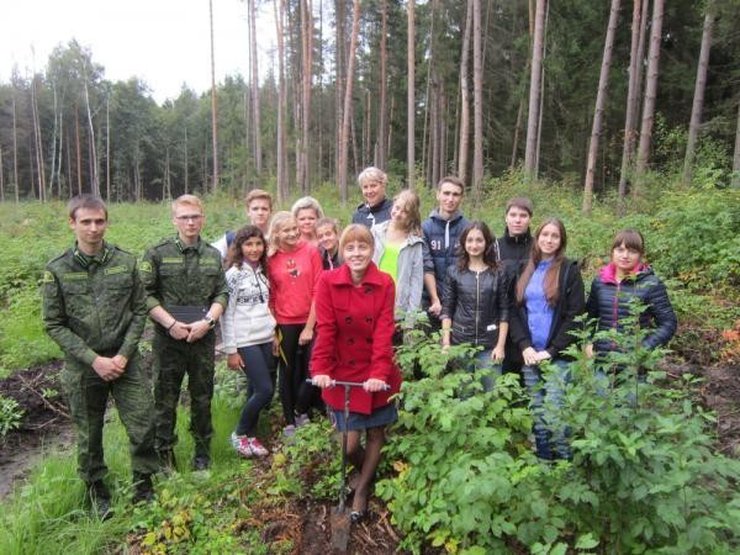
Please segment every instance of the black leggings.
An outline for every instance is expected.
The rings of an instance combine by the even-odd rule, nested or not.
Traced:
[[[310,376],[308,371],[311,352],[311,345],[299,346],[299,336],[306,324],[282,324],[278,326],[281,336],[280,348],[281,352],[279,366],[279,391],[286,424],[295,425],[296,414],[307,413],[312,401],[315,387],[305,381]]]
[[[239,348],[239,353],[244,363],[244,371],[249,381],[249,394],[236,429],[237,435],[253,437],[256,435],[258,419],[261,410],[268,405],[272,397],[274,388],[271,375],[271,367],[273,362],[272,347],[272,341],[264,344]]]

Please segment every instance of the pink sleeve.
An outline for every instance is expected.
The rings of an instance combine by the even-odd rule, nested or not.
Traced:
[[[389,278],[386,284],[382,286],[378,294],[382,296],[382,302],[377,316],[372,347],[370,378],[380,379],[389,384],[393,371],[393,346],[392,342],[395,329],[394,315],[395,297],[395,287],[393,281]]]
[[[312,349],[312,354],[310,368],[311,375],[322,374],[333,376],[337,361],[335,354],[335,344],[337,332],[337,325],[332,304],[331,289],[325,277],[320,275],[316,288],[316,294],[314,299],[317,319],[317,329],[316,340]]]

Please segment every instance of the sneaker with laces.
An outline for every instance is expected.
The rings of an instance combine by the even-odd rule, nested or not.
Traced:
[[[236,451],[242,456],[246,458],[257,457],[263,457],[268,455],[269,451],[261,444],[257,438],[243,436]]]

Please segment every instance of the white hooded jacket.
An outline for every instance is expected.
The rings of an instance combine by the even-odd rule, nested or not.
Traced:
[[[248,262],[243,262],[241,267],[233,266],[226,271],[226,278],[229,294],[228,304],[224,313],[220,320],[224,351],[228,354],[236,353],[238,348],[262,344],[273,341],[275,334],[276,321],[269,309],[269,283],[261,267],[253,268]]]

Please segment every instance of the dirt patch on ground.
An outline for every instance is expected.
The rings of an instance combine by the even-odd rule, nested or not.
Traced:
[[[716,430],[718,437],[720,451],[729,456],[740,459],[740,370],[737,365],[710,367],[702,371],[705,381],[700,390],[703,403],[717,413]]]
[[[51,448],[66,448],[72,443],[72,427],[59,385],[59,374],[62,364],[58,360],[47,365],[22,370],[0,381],[0,396],[16,400],[23,413],[17,428],[9,432],[1,442],[0,459],[0,499],[11,491],[15,482],[26,476],[30,468]]]

